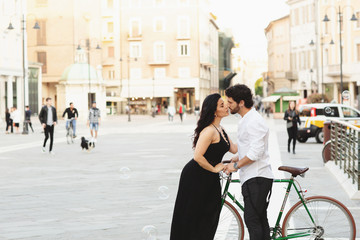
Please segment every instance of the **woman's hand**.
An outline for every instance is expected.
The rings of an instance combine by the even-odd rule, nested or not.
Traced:
[[[222,163],[217,164],[214,168],[214,172],[217,173],[221,172],[225,167],[226,166]]]
[[[287,119],[291,121],[293,119],[291,117],[287,117],[289,118]]]

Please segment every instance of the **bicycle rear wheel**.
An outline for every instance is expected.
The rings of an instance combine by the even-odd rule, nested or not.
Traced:
[[[301,201],[297,202],[288,212],[284,220],[282,230],[283,237],[289,237],[293,235],[296,239],[329,239],[333,240],[340,239],[344,240],[345,239],[354,240],[356,236],[356,226],[352,215],[348,209],[341,203],[333,198],[322,196],[316,196],[312,197],[306,198],[306,205],[315,223],[312,222],[304,206]]]
[[[219,222],[216,233],[214,239],[215,240],[243,240],[244,238],[244,227],[242,219],[239,213],[234,206],[229,203],[226,200],[221,210]]]

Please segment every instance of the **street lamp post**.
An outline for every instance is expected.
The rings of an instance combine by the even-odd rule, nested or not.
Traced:
[[[352,6],[347,5],[342,8],[341,10],[341,6],[338,7],[338,13],[337,11],[338,16],[339,28],[339,39],[340,57],[340,89],[341,95],[340,93],[341,99],[341,105],[343,102],[343,98],[342,94],[343,90],[343,58],[342,39],[342,24],[343,20],[342,18],[343,14],[342,10],[347,7],[350,7],[353,11],[354,13],[354,10]],[[356,14],[352,14],[350,21],[356,21],[358,20],[355,15]],[[323,20],[323,22],[329,22],[330,20],[327,15],[326,13]],[[330,8],[328,7],[325,12]],[[336,9],[334,6],[330,6],[330,7],[334,7]]]
[[[128,86],[128,99],[127,103],[128,107],[128,122],[131,122],[131,115],[130,110],[131,112],[130,103],[130,62],[131,58],[129,55],[127,58],[127,74],[128,80],[127,84]],[[137,61],[137,58],[134,58],[134,61]],[[122,62],[122,58],[120,58],[121,63]]]
[[[88,102],[89,109],[91,106],[91,104],[93,100],[92,97],[91,88],[91,84],[90,67],[90,59],[91,43],[90,39],[86,39],[87,56],[88,60],[88,75],[89,85]],[[96,50],[101,50],[101,48],[97,42]],[[80,43],[77,48],[77,50],[81,50],[81,48]],[[97,41],[96,38],[95,40]]]
[[[23,81],[24,89],[23,87],[24,95],[23,103],[24,107],[24,117],[23,130],[22,134],[28,134],[28,130],[27,126],[25,110],[26,103],[25,98],[26,100],[26,65],[25,60],[26,62],[25,55],[26,48],[25,44],[26,24],[26,20],[24,12],[22,15],[21,25],[22,35],[22,67]],[[33,29],[37,30],[41,29],[40,28],[38,23],[36,19]],[[13,30],[14,28],[11,22],[10,21],[8,28],[6,29],[10,30]]]

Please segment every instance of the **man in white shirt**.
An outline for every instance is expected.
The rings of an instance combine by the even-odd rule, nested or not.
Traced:
[[[269,202],[273,180],[273,175],[269,161],[268,142],[269,130],[264,120],[258,112],[253,108],[253,97],[250,89],[245,85],[238,84],[226,89],[226,94],[229,108],[232,114],[240,114],[240,119],[238,125],[237,141],[238,147],[238,156],[232,157],[232,162],[226,167],[225,172],[228,173],[239,170],[240,178],[242,185],[242,193],[244,200],[244,219],[250,235],[250,240],[266,240],[270,239],[270,230],[267,217],[267,209]]]

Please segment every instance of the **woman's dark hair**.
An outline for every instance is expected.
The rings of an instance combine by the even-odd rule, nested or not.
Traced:
[[[208,126],[214,121],[215,117],[215,113],[217,109],[217,105],[218,101],[221,97],[219,93],[213,93],[215,94],[208,95],[205,99],[202,105],[199,120],[198,120],[196,129],[194,131],[193,147],[194,149],[199,138],[200,134],[201,131]]]
[[[298,114],[298,111],[296,109],[296,102],[294,101],[290,101],[288,105],[288,109],[287,110],[289,114],[291,110],[290,106],[291,102],[294,102],[295,105],[294,108],[295,113]]]
[[[242,84],[237,84],[235,85],[230,87],[226,89],[225,93],[227,97],[231,97],[233,100],[239,104],[241,100],[243,100],[246,108],[251,108],[254,104],[253,97],[251,91],[246,85]]]

